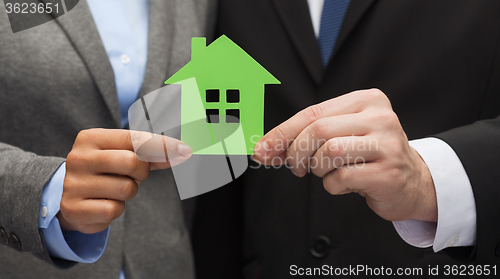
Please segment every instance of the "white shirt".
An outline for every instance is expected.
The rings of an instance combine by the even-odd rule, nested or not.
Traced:
[[[408,142],[420,155],[429,168],[435,187],[438,207],[438,223],[415,220],[409,220],[393,222],[394,226],[401,238],[411,245],[421,248],[433,246],[433,250],[437,252],[448,247],[476,245],[476,207],[471,184],[462,163],[452,148],[445,142],[436,138],[425,138]],[[318,38],[324,0],[308,0],[310,14],[315,34]]]

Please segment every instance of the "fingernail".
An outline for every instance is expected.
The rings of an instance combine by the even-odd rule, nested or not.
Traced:
[[[292,174],[293,174],[298,177],[301,177],[299,175],[295,170],[291,169]]]
[[[182,156],[186,157],[192,154],[192,150],[191,149],[188,145],[182,144],[178,144],[178,153]]]

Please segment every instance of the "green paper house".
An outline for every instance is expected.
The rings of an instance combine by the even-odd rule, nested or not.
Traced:
[[[181,111],[181,140],[190,146],[195,154],[212,154],[245,155],[253,154],[253,149],[257,141],[263,136],[264,110],[264,92],[265,84],[280,84],[280,82],[241,48],[227,37],[224,34],[207,47],[205,38],[192,38],[192,44],[191,61],[165,82],[167,84],[182,84]],[[222,148],[207,148],[222,143]]]

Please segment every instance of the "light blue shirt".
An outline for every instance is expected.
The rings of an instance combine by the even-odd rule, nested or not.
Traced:
[[[128,110],[131,104],[136,100],[143,82],[147,60],[148,36],[148,0],[86,0],[114,72],[116,86],[119,102],[122,127],[128,126]],[[109,233],[109,226],[104,232],[88,235],[78,232],[63,232],[55,215],[59,212],[65,174],[65,162],[58,169],[44,189],[40,209],[39,226],[43,232],[49,254],[54,257],[85,263],[91,263],[97,261],[104,251]],[[119,278],[125,278],[122,270]]]

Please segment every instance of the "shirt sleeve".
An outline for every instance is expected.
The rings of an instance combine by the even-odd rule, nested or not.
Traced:
[[[77,262],[86,263],[92,263],[98,260],[104,251],[109,233],[109,227],[104,231],[94,234],[85,234],[75,231],[62,231],[58,220],[56,216],[60,209],[60,205],[63,189],[63,185],[65,174],[65,162],[58,169],[44,189],[42,193],[42,198],[39,217],[39,228],[42,230],[47,248],[50,256]]]
[[[409,220],[394,222],[393,223],[400,237],[409,244],[416,247],[423,248],[433,246],[433,250],[436,252],[448,247],[467,246],[475,245],[476,237],[476,206],[471,184],[464,168],[460,160],[452,148],[445,142],[436,138],[425,138],[408,142],[418,152],[428,166],[435,186],[438,208],[438,222],[436,223],[414,220]]]

